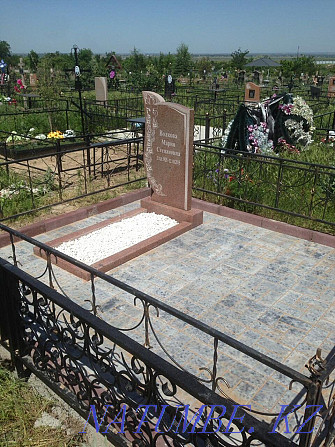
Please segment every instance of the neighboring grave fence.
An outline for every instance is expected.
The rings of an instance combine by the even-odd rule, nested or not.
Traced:
[[[234,114],[228,114],[225,110],[220,114],[215,116],[211,116],[207,113],[205,116],[201,115],[195,115],[194,120],[194,141],[204,140],[207,144],[213,139],[222,137],[229,121],[234,118]]]
[[[82,132],[80,116],[78,106],[73,102],[69,100],[47,100],[34,99],[34,107],[24,109],[18,104],[14,104],[10,105],[6,104],[1,105],[0,110],[0,117],[1,131],[13,132],[14,131],[18,134],[22,134],[26,136],[30,128],[38,129],[38,133],[48,133],[51,129],[63,131],[70,129],[75,130],[77,134]]]
[[[147,446],[159,445],[160,440],[169,445],[220,445],[231,446],[304,447],[330,445],[334,431],[333,384],[325,386],[335,367],[335,356],[322,360],[319,352],[308,361],[309,377],[152,297],[112,277],[71,258],[44,244],[0,223],[0,229],[5,232],[8,246],[7,255],[11,263],[0,257],[0,307],[0,342],[8,351],[21,378],[34,373],[76,410],[85,419],[105,434],[113,443],[124,446],[126,439]],[[242,382],[247,369],[254,368],[255,380],[258,375],[275,373],[278,381],[284,384],[280,412],[257,410],[230,397],[225,374],[233,367]],[[85,290],[81,289],[81,306],[64,291],[61,273],[51,264],[51,257],[65,260],[88,272],[91,278]],[[110,299],[115,295],[123,299],[122,307],[127,317],[122,319],[113,309],[112,315],[118,327],[105,322],[108,318],[101,313],[99,293],[102,281],[109,285]],[[46,253],[46,263],[34,277],[28,273],[30,264],[23,271],[21,255],[35,247]],[[192,365],[185,368],[183,359],[193,340],[196,345],[207,339],[211,348],[203,359],[194,357]],[[137,408],[141,405],[156,405],[148,412]],[[123,436],[120,425],[109,427],[111,421],[124,424]],[[91,404],[95,407],[97,421],[93,421]],[[317,418],[314,413],[320,404],[322,408]],[[185,340],[178,333],[182,327]],[[7,244],[1,235],[2,246]],[[177,347],[183,346],[182,355]]]
[[[100,132],[107,129],[112,129],[123,128],[126,124],[127,118],[136,118],[144,116],[143,99],[140,101],[136,98],[130,98],[124,101],[116,100],[113,102],[108,101],[108,105],[104,103],[98,104],[95,102],[86,102],[85,108],[88,117],[86,126],[90,133]],[[223,107],[222,102],[217,108],[222,112],[210,114],[201,112],[195,115],[194,140],[200,140],[220,137],[222,136],[228,122],[235,116],[233,112],[228,113]],[[208,103],[202,103],[207,109],[212,108],[213,112],[216,108]]]
[[[196,197],[212,202],[218,203],[247,212],[258,213],[272,218],[285,215],[285,221],[292,221],[296,225],[306,226],[306,220],[314,224],[322,224],[324,231],[335,232],[335,167],[321,165],[260,154],[243,154],[233,150],[223,150],[218,147],[195,141],[195,147],[193,178],[193,190]],[[280,221],[284,217],[279,217]]]
[[[126,124],[126,119],[129,118],[140,117],[144,115],[143,101],[142,97],[131,97],[127,98],[110,100],[106,102],[89,101],[87,99],[84,104],[85,111],[87,112],[86,125],[87,128],[90,133],[94,133],[104,131],[107,129],[113,129],[124,128]]]
[[[314,117],[315,134],[324,137],[328,142],[330,137],[335,140],[335,109],[334,111],[316,115]]]
[[[242,154],[229,150],[224,152],[214,144],[213,137],[220,135],[221,124],[224,117],[208,117],[201,120],[195,116],[195,141],[194,148],[193,192],[196,197],[215,202],[251,213],[257,213],[280,220],[285,220],[301,226],[316,225],[323,231],[333,233],[335,225],[335,167],[321,165],[256,154]],[[0,150],[6,159],[0,163],[1,195],[0,208],[2,219],[6,219],[99,193],[105,193],[114,188],[133,184],[138,187],[145,182],[145,174],[143,164],[143,138],[127,138],[124,131],[109,134],[103,138],[110,141],[66,149],[60,139],[44,153],[31,156],[23,155],[12,161],[6,143],[0,144]]]
[[[0,213],[2,220],[13,218],[96,194],[107,193],[116,188],[134,185],[140,186],[146,179],[143,166],[143,138],[124,138],[124,133],[115,132],[108,135],[108,141],[69,149],[62,147],[60,140],[56,140],[53,148],[46,153],[28,157],[20,157],[16,160],[7,160],[0,162],[0,172],[1,190]],[[7,155],[6,143],[1,148]]]

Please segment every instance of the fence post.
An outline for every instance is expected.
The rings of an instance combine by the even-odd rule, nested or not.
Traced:
[[[222,136],[223,136],[225,129],[226,131],[227,121],[227,111],[225,108],[223,111],[223,119],[222,126],[223,124],[222,132]]]
[[[335,130],[335,110],[333,113],[332,129],[333,130]],[[329,138],[329,133],[328,136]]]
[[[69,128],[69,118],[68,114],[69,110],[69,102],[67,98],[66,101],[66,125],[68,130]]]
[[[60,141],[58,138],[55,143],[56,147],[56,153],[57,151],[56,160],[57,167],[58,181],[58,186],[59,190],[58,193],[61,201],[62,199],[62,178],[61,173],[62,175],[62,167],[61,152]]]
[[[9,271],[3,268],[4,264],[11,265],[3,261],[0,264],[0,285],[2,292],[0,296],[1,315],[0,320],[0,338],[3,343],[7,339],[12,362],[21,378],[25,377],[26,375],[24,371],[22,362],[20,361],[19,357],[24,355],[24,345],[22,337],[21,322],[19,312],[21,297],[20,287],[18,278]]]
[[[208,112],[206,113],[205,122],[205,142],[207,143],[209,142],[210,130],[210,118]]]
[[[8,157],[7,144],[5,140],[4,145],[4,156],[6,163],[6,171],[8,177],[9,173]]]
[[[299,447],[309,447],[311,444],[313,432],[313,428],[315,423],[316,416],[311,417],[315,411],[315,406],[319,404],[321,395],[321,386],[320,382],[316,379],[314,383],[308,388],[307,395],[306,406],[310,406],[307,409],[306,407],[303,419],[304,424],[306,420],[306,425],[300,425],[303,427],[303,431],[300,436],[299,441]]]
[[[282,179],[283,171],[283,161],[284,160],[280,159],[280,162],[278,174],[276,188],[276,193],[274,207],[278,209],[280,196],[281,190]]]

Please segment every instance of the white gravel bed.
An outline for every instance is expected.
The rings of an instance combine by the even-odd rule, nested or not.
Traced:
[[[80,237],[63,243],[55,248],[60,251],[78,260],[90,265],[100,260],[110,256],[134,245],[166,230],[178,224],[178,222],[166,216],[154,213],[141,213],[114,223]]]

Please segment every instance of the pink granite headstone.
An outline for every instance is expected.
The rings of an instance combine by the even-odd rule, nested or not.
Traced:
[[[259,103],[260,101],[260,87],[257,85],[251,82],[249,82],[246,84],[245,91],[245,102],[255,102]]]
[[[193,135],[194,111],[182,105],[166,102],[158,93],[144,91],[143,95],[146,121],[145,130],[144,162],[148,180],[152,190],[151,200],[183,210],[191,210],[192,171],[193,155]]]

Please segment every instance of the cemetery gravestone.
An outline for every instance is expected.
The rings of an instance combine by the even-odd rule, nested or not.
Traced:
[[[260,72],[256,70],[253,73],[253,80],[256,82],[254,83],[259,83],[260,81]]]
[[[257,85],[251,82],[249,82],[246,84],[245,93],[245,102],[252,102],[259,103],[260,101],[260,87]]]
[[[144,157],[144,162],[149,183],[152,190],[151,200],[184,210],[191,210],[191,197],[193,150],[193,137],[194,111],[182,105],[165,102],[164,98],[153,92],[143,91],[146,123]]]
[[[105,77],[95,77],[95,85],[96,101],[107,101],[108,97],[108,93],[107,78]]]
[[[328,92],[327,96],[330,98],[335,97],[335,76],[329,79]]]
[[[151,188],[151,196],[141,199],[141,207],[113,219],[122,220],[125,216],[129,217],[144,212],[152,212],[170,217],[176,220],[177,224],[157,234],[92,264],[93,268],[106,272],[190,230],[203,223],[203,211],[191,207],[193,147],[193,137],[194,111],[182,105],[167,102],[157,93],[144,91],[143,95],[146,121],[144,151],[144,163]],[[112,222],[108,219],[85,229],[74,232],[48,242],[50,246],[57,247],[62,243],[75,239],[105,226]],[[57,259],[57,265],[86,280],[91,280],[91,274],[66,261]],[[45,252],[35,246],[34,253],[39,256],[45,257]],[[50,262],[55,262],[52,258]]]
[[[310,86],[310,90],[312,99],[319,99],[321,94],[321,88],[317,87],[313,85],[314,86]]]
[[[7,80],[8,82],[8,75],[6,74],[6,70],[7,64],[3,61],[5,60],[1,59],[0,64],[0,85],[4,85]]]
[[[37,75],[34,73],[30,73],[29,78],[31,88],[32,87],[36,87],[37,83]]]

